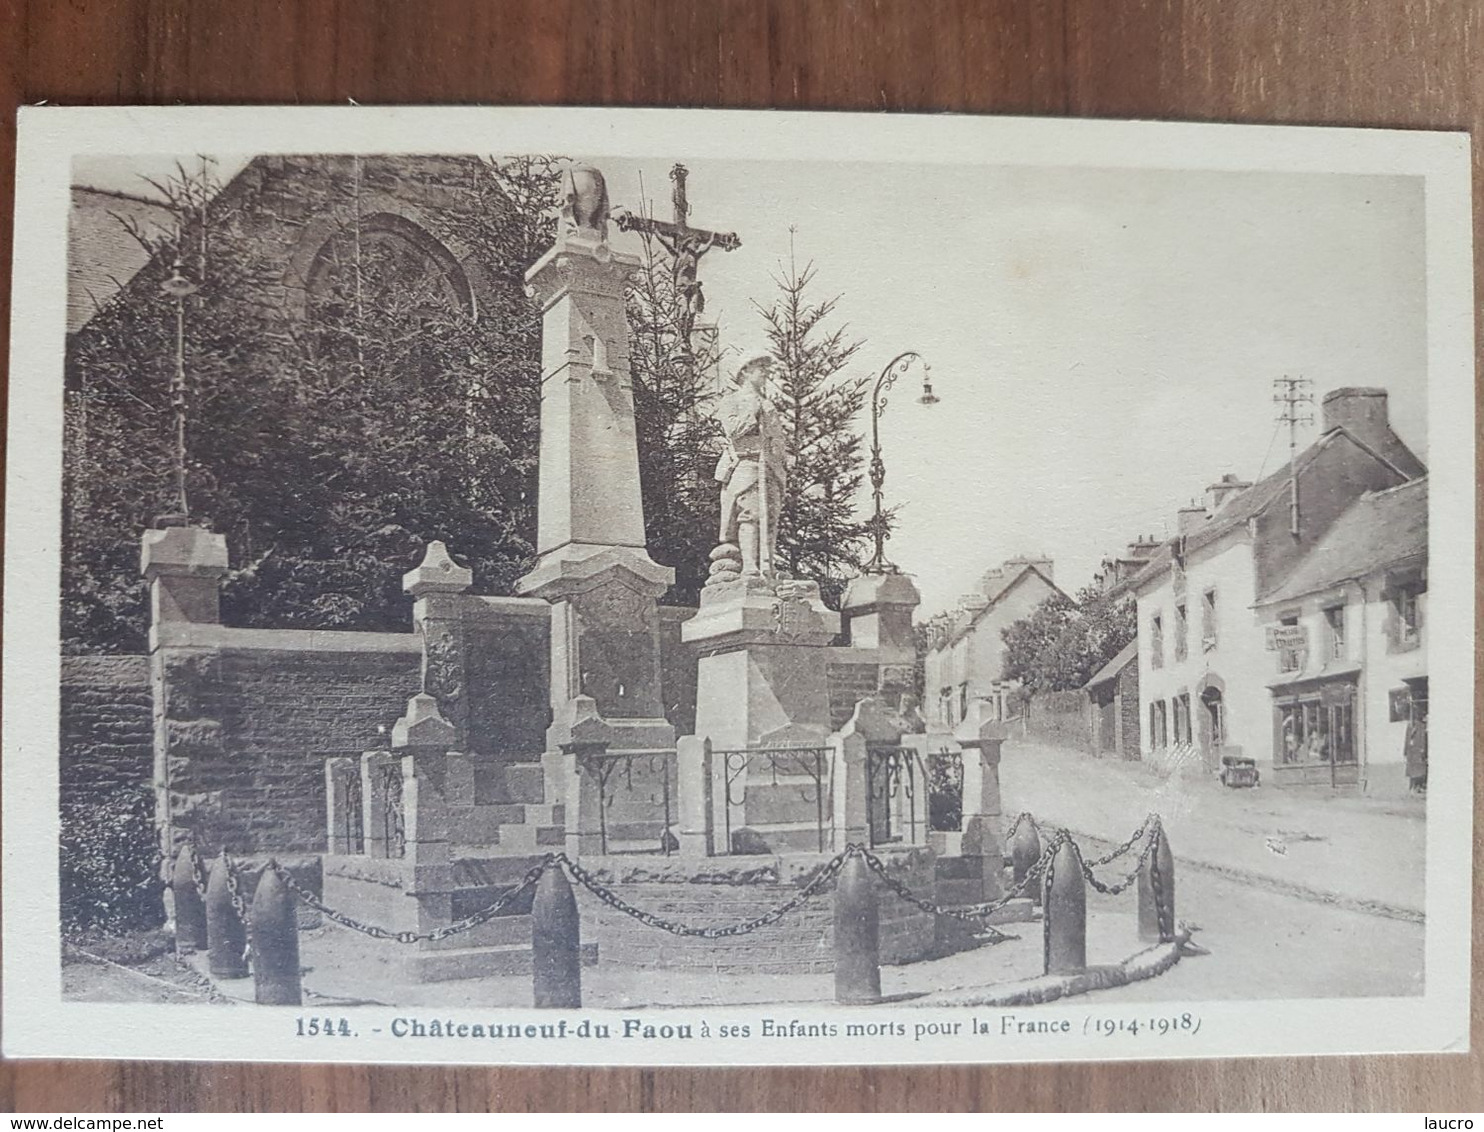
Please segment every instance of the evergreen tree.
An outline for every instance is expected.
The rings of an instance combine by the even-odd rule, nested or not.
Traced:
[[[331,230],[308,272],[300,308],[277,300],[284,269],[262,238],[264,217],[277,215],[253,178],[234,180],[228,206],[207,173],[185,171],[155,187],[179,221],[162,237],[135,231],[151,261],[69,341],[63,574],[64,638],[72,650],[140,649],[148,616],[137,565],[139,533],[172,506],[174,303],[158,289],[176,258],[201,289],[184,302],[191,519],[226,535],[234,566],[224,583],[224,615],[234,625],[367,629],[403,627],[409,614],[399,578],[432,538],[446,538],[486,592],[508,592],[531,562],[535,519],[540,320],[520,286],[530,247],[549,243],[557,181],[554,159],[522,158],[463,170],[460,237],[488,276],[479,304],[459,292],[458,279],[411,234],[363,224],[359,160],[336,158],[317,215],[331,219]],[[512,195],[537,212],[514,209]]]
[[[864,342],[849,338],[845,325],[830,325],[839,296],[818,302],[810,300],[816,271],[812,261],[799,270],[791,250],[788,266],[774,277],[779,291],[770,306],[755,304],[764,320],[775,367],[774,401],[783,421],[793,462],[781,511],[775,561],[796,578],[817,580],[828,604],[837,609],[846,581],[857,571],[865,558],[868,524],[859,515],[856,498],[863,481],[864,449],[854,423],[864,404],[871,378],[844,374]]]
[[[715,343],[709,334],[697,333],[689,345],[681,339],[681,308],[667,254],[653,235],[641,235],[640,266],[630,279],[625,293],[641,487],[649,552],[657,562],[676,569],[676,580],[664,599],[678,604],[696,605],[709,569],[709,553],[717,545],[720,486],[713,477],[721,449],[719,428],[710,410],[717,395]]]
[[[1028,693],[1081,689],[1093,675],[1136,637],[1136,613],[1132,597],[1109,599],[1094,587],[1086,587],[1073,600],[1057,593],[1042,603],[1032,613],[1002,630],[1005,644],[1003,671],[1006,678],[1019,681]]]

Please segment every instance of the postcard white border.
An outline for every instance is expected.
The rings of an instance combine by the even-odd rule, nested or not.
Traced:
[[[1474,611],[1474,349],[1469,137],[1462,133],[887,114],[515,108],[43,107],[19,113],[12,309],[5,589],[3,764],[4,1055],[11,1057],[158,1058],[270,1061],[609,1065],[892,1064],[1463,1051],[1468,1050],[1472,873],[1474,617],[1436,615],[1430,623],[1431,759],[1427,836],[1425,994],[1415,998],[1098,1005],[1096,995],[1035,1008],[1036,1018],[1071,1019],[1077,1032],[1088,1015],[1198,1013],[1202,1033],[1176,1041],[1082,1036],[847,1043],[844,1039],[482,1042],[375,1037],[366,1032],[396,1015],[544,1024],[642,1015],[656,1023],[705,1018],[711,1024],[772,1018],[843,1022],[864,1016],[859,1008],[820,1007],[550,1011],[334,1009],[356,1020],[364,1036],[345,1041],[294,1037],[294,1017],[323,1012],[62,1002],[60,991],[57,863],[60,475],[70,165],[77,154],[555,152],[700,157],[823,160],[1412,175],[1425,178],[1432,609]],[[931,1015],[996,1018],[1010,1011],[903,1007],[888,1015],[908,1022]]]

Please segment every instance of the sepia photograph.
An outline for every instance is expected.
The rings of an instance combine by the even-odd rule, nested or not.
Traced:
[[[1466,135],[760,112],[202,109],[25,111],[20,133],[5,605],[5,1054],[593,1064],[939,1062],[1466,1050],[1472,784],[1474,396]]]

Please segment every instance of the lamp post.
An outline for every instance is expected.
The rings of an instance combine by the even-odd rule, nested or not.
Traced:
[[[887,520],[883,508],[883,488],[885,472],[879,437],[879,421],[888,404],[884,396],[915,361],[923,363],[923,388],[918,402],[930,406],[939,400],[932,389],[930,369],[916,351],[905,351],[894,358],[883,368],[874,386],[871,401],[871,454],[869,476],[872,487],[873,514],[867,525],[874,539],[874,554],[862,569],[867,574],[897,573],[897,567],[888,561],[884,552],[884,544],[889,535]]]
[[[186,381],[184,351],[184,306],[186,298],[200,290],[198,285],[183,273],[181,260],[177,259],[173,264],[171,276],[161,284],[162,293],[175,300],[176,314],[175,369],[171,384],[171,404],[175,419],[175,452],[174,465],[177,513],[162,520],[162,525],[189,525],[189,511],[186,483],[187,451],[186,436]]]

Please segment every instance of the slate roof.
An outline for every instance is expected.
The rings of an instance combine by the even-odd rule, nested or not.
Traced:
[[[1066,596],[1046,574],[1033,564],[1027,563],[1018,570],[1008,575],[1005,583],[994,590],[992,596],[987,595],[987,604],[977,610],[962,624],[948,633],[934,651],[945,648],[962,638],[1012,590],[1017,587],[1022,580],[1033,574],[1040,578],[1055,592]]]
[[[117,192],[74,185],[72,189],[68,243],[68,290],[67,333],[72,333],[84,326],[102,305],[133,278],[149,259],[139,243],[125,229],[119,218],[130,220],[147,233],[168,232],[174,225],[174,215],[163,204]]]
[[[1084,687],[1088,689],[1115,679],[1126,666],[1136,660],[1138,644],[1136,636],[1126,646],[1091,677]]]
[[[1424,477],[1385,490],[1363,494],[1350,505],[1280,585],[1258,599],[1261,605],[1296,599],[1407,561],[1426,557],[1428,546],[1428,479]]]
[[[1290,476],[1289,465],[1286,461],[1276,471],[1231,499],[1213,517],[1187,534],[1185,550],[1189,553],[1211,544],[1266,510],[1272,503],[1286,495]],[[1324,433],[1295,459],[1296,474],[1300,477],[1325,449],[1343,436],[1383,461],[1399,474],[1410,479],[1414,475],[1341,425]],[[1149,565],[1133,578],[1130,588],[1136,590],[1153,581],[1169,567],[1172,551],[1167,541],[1151,559]],[[1396,445],[1410,457],[1407,467],[1423,468],[1400,439],[1393,436]],[[1389,439],[1385,447],[1392,447]]]

